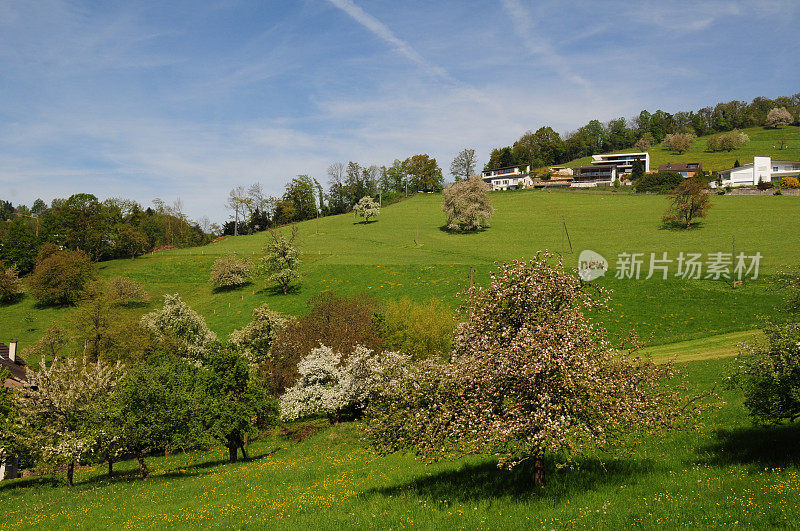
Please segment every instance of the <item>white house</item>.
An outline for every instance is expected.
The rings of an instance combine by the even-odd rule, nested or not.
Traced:
[[[524,170],[517,166],[482,171],[482,177],[483,181],[491,185],[493,190],[503,190],[528,188],[533,186],[533,180],[530,174],[530,166],[526,166]]]
[[[578,188],[605,186],[611,186],[618,176],[617,170],[617,166],[613,165],[594,165],[590,166],[583,166],[575,168],[575,173],[570,186]]]
[[[760,181],[767,182],[776,182],[787,176],[800,177],[800,161],[794,161],[772,160],[771,157],[754,157],[753,163],[749,163],[736,167],[718,172],[718,176],[722,181],[722,186],[748,186],[757,185]]]
[[[639,152],[635,153],[618,153],[610,154],[592,155],[591,165],[606,166],[612,165],[616,167],[616,173],[620,175],[625,174],[630,174],[632,170],[634,161],[641,160],[644,164],[644,172],[650,172],[650,160],[648,152]]]

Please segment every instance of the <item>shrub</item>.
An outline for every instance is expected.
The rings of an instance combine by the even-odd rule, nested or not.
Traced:
[[[800,188],[800,180],[795,177],[788,176],[782,178],[781,183],[781,188],[787,189],[793,189]]]
[[[763,191],[773,188],[773,184],[771,182],[767,181],[763,181],[763,179],[759,179],[759,183],[757,185],[757,189]]]
[[[745,133],[736,130],[710,137],[707,141],[706,147],[707,151],[715,152],[716,151],[731,151],[748,143],[749,141],[749,136]]]
[[[738,368],[731,378],[729,384],[744,391],[744,402],[752,419],[759,424],[778,423],[784,420],[794,421],[800,417],[800,323],[789,323],[780,325],[770,325],[765,329],[766,343],[761,345],[753,344],[745,345],[738,357]]]
[[[280,394],[287,388],[292,386],[298,378],[297,366],[300,360],[321,344],[325,344],[336,352],[349,353],[358,345],[374,350],[380,350],[384,344],[384,338],[377,315],[380,309],[378,301],[367,295],[351,296],[340,296],[327,291],[309,300],[309,312],[298,318],[287,321],[278,333],[271,347],[271,357],[265,363],[266,370],[270,375],[270,389],[276,394]]]
[[[50,253],[48,248],[48,252],[40,255],[45,257],[38,261],[36,266],[28,281],[31,292],[41,305],[71,305],[77,303],[82,296],[86,283],[96,277],[95,268],[88,255],[81,251],[57,251]]]
[[[492,215],[493,209],[488,197],[489,186],[478,176],[472,176],[468,179],[458,181],[447,186],[443,191],[444,201],[442,207],[447,216],[447,228],[451,230],[468,231],[475,231],[488,226],[488,222]]]
[[[364,218],[364,224],[369,223],[370,217],[377,217],[380,213],[380,206],[372,197],[366,196],[360,199],[353,208],[354,212],[359,216]]]
[[[659,172],[644,175],[635,180],[633,187],[636,192],[645,192],[666,193],[674,189],[684,181],[684,177],[679,172]]]
[[[251,364],[261,363],[269,360],[272,345],[284,324],[287,320],[278,313],[270,310],[266,303],[252,310],[253,320],[242,329],[233,331],[230,335],[229,339],[231,343],[242,349],[244,356]]]
[[[132,306],[146,303],[150,301],[150,296],[144,289],[142,285],[126,277],[118,276],[107,281],[105,288],[106,295],[112,304],[119,306]]]
[[[433,357],[445,359],[449,357],[452,346],[452,335],[455,324],[454,315],[446,305],[435,299],[423,304],[416,304],[406,297],[398,301],[391,301],[385,304],[383,329],[386,337],[386,347],[390,350],[401,352],[411,355],[415,359]]]
[[[299,380],[280,399],[281,418],[288,421],[319,414],[326,415],[333,423],[346,418],[360,418],[370,398],[376,390],[382,374],[387,368],[406,360],[405,356],[392,352],[377,353],[357,344],[350,355],[346,357],[326,346],[320,345],[298,363]]]
[[[684,418],[691,419],[694,412],[678,406],[682,391],[664,381],[674,375],[672,367],[630,357],[609,344],[604,330],[588,322],[585,312],[603,305],[590,297],[581,280],[546,252],[528,262],[516,261],[498,267],[487,287],[472,287],[459,313],[469,320],[458,326],[452,362],[424,360],[385,376],[379,391],[370,402],[367,428],[374,445],[382,454],[408,448],[429,459],[447,458],[476,453],[500,457],[498,465],[511,467],[529,459],[534,465],[533,483],[540,486],[544,481],[544,455],[548,453],[566,459],[575,454],[587,454],[629,439],[630,432],[666,429]]]
[[[142,327],[153,335],[155,339],[163,343],[165,342],[176,348],[177,354],[195,361],[203,361],[210,345],[217,340],[216,334],[210,330],[202,316],[188,306],[176,293],[175,295],[165,295],[165,300],[163,308],[144,315],[140,321]]]
[[[250,263],[247,259],[240,259],[232,255],[219,258],[212,265],[210,277],[210,281],[214,287],[219,289],[226,288],[234,288],[246,284],[251,281],[252,271],[252,267]]]
[[[6,266],[4,262],[0,260],[0,304],[5,304],[14,302],[20,298],[24,292],[24,285],[18,274],[18,269],[14,266]]]

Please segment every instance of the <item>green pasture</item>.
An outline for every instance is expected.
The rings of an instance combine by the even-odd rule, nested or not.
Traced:
[[[141,313],[156,307],[164,294],[177,293],[206,318],[213,330],[224,336],[249,321],[252,308],[263,303],[288,314],[302,313],[309,298],[325,290],[350,293],[365,292],[383,300],[409,297],[420,302],[435,297],[454,307],[458,305],[458,293],[469,286],[470,268],[474,268],[474,282],[486,282],[495,262],[527,257],[544,248],[562,254],[568,267],[576,267],[579,251],[592,248],[612,264],[609,273],[595,284],[611,290],[609,310],[594,317],[616,335],[624,335],[633,329],[649,344],[662,344],[757,328],[765,316],[778,317],[783,302],[781,293],[770,279],[782,267],[800,264],[800,241],[795,220],[800,219],[800,198],[788,196],[714,196],[711,211],[699,230],[679,231],[660,229],[660,217],[669,202],[665,196],[535,190],[491,193],[495,211],[491,228],[475,234],[457,234],[445,231],[440,195],[421,194],[385,208],[377,221],[366,225],[347,214],[295,224],[302,253],[302,281],[286,296],[259,279],[239,290],[215,292],[208,281],[211,264],[220,256],[234,253],[256,260],[269,237],[268,233],[226,238],[204,247],[157,252],[132,260],[118,260],[99,264],[101,277],[124,275],[142,283],[154,299],[148,306],[131,311]],[[651,252],[674,259],[681,253],[734,252],[761,253],[759,277],[734,289],[728,280],[686,280],[673,277],[675,263],[668,279],[646,278]],[[19,303],[0,307],[0,337],[19,340],[22,347],[36,340],[51,322],[67,322],[71,308],[37,308],[29,295]],[[618,253],[643,253],[642,279],[614,278]]]
[[[339,529],[343,528],[498,529],[624,528],[668,529],[691,527],[795,528],[800,518],[799,426],[754,428],[745,414],[740,393],[724,389],[724,378],[734,367],[731,358],[679,364],[694,395],[712,390],[717,393],[693,430],[659,433],[634,442],[630,451],[579,458],[564,467],[548,460],[545,488],[531,487],[531,471],[524,467],[510,472],[498,469],[492,458],[474,456],[455,461],[428,465],[405,453],[381,457],[370,453],[358,424],[327,425],[327,421],[312,421],[277,430],[251,445],[252,461],[225,464],[225,448],[148,459],[154,476],[144,481],[137,476],[135,461],[119,463],[116,477],[108,479],[103,465],[77,470],[75,488],[66,487],[62,474],[0,483],[3,505],[0,520],[1,529],[146,528],[150,529],[221,528],[254,529]],[[678,355],[691,355],[691,349],[679,350]],[[299,442],[302,433],[314,434]]]

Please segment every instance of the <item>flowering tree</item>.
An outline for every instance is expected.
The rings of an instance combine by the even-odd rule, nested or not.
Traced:
[[[2,260],[0,260],[0,304],[4,304],[16,301],[21,297],[24,292],[24,285],[18,274],[18,269],[15,265],[6,266]]]
[[[442,207],[447,216],[447,227],[452,230],[473,231],[488,226],[488,222],[492,215],[493,209],[488,198],[488,186],[480,177],[472,176],[467,179],[461,180],[447,186],[443,191],[444,201]]]
[[[341,353],[335,352],[329,347],[321,345],[299,362],[298,367],[300,378],[294,386],[287,390],[280,400],[281,418],[287,421],[318,414],[325,414],[333,421],[337,421],[344,415],[356,417],[360,416],[374,392],[383,372],[390,367],[408,359],[406,356],[392,352],[377,353],[358,344],[345,359]]]
[[[252,321],[242,329],[233,331],[230,335],[229,339],[232,344],[242,349],[245,358],[252,364],[260,363],[269,358],[272,345],[279,332],[284,325],[286,319],[278,313],[269,309],[267,303],[255,308],[252,313],[253,317]]]
[[[292,230],[292,235],[287,239],[284,235],[279,235],[272,231],[270,233],[272,240],[265,246],[264,251],[265,255],[261,260],[261,268],[268,276],[268,281],[277,283],[281,288],[284,294],[288,293],[288,289],[292,282],[300,277],[299,272],[300,260],[298,251],[294,244],[296,234],[296,230]]]
[[[372,197],[364,196],[354,205],[353,209],[356,214],[364,219],[364,224],[369,223],[370,217],[377,217],[380,213],[380,206]]]
[[[55,359],[48,368],[42,358],[39,371],[29,371],[24,389],[19,396],[22,421],[30,438],[29,445],[41,450],[45,461],[57,464],[67,463],[67,479],[69,486],[73,485],[74,465],[86,457],[90,457],[97,447],[99,433],[94,428],[92,421],[94,412],[109,399],[124,371],[120,363],[108,364],[100,360],[95,363],[88,362],[86,358],[81,359]]]
[[[246,259],[240,259],[235,256],[226,256],[218,259],[214,262],[211,269],[210,280],[213,286],[220,289],[227,288],[234,288],[246,284],[251,281],[252,269],[250,262]]]
[[[500,456],[499,465],[512,467],[526,460],[533,460],[535,485],[544,483],[543,456],[550,451],[564,456],[611,446],[631,430],[669,427],[687,412],[677,407],[680,396],[676,388],[661,386],[663,379],[674,375],[671,365],[657,366],[611,348],[603,330],[589,323],[583,311],[603,306],[586,292],[581,281],[545,252],[528,262],[516,261],[502,265],[493,273],[488,287],[472,287],[460,312],[465,321],[457,327],[452,361],[425,360],[408,367],[407,374],[386,379],[367,410],[369,432],[378,451],[388,452],[409,448],[430,459],[453,457],[470,453],[483,453]]]
[[[791,113],[784,107],[779,108],[774,108],[769,111],[765,123],[765,127],[777,128],[789,125],[795,120]]]
[[[202,316],[188,306],[177,294],[174,295],[165,295],[164,307],[142,316],[140,324],[161,342],[172,340],[181,351],[181,354],[196,361],[200,361],[205,357],[206,348],[217,339],[216,334],[210,330]]]

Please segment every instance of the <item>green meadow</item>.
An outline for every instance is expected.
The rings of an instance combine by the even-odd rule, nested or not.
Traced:
[[[148,459],[154,475],[145,481],[137,476],[135,462],[120,463],[114,478],[108,479],[103,465],[78,469],[75,488],[66,487],[61,476],[15,480],[0,484],[3,507],[0,519],[2,529],[147,528],[337,529],[346,527],[373,528],[469,529],[648,528],[709,527],[794,528],[800,520],[800,470],[797,450],[800,440],[798,426],[755,428],[748,422],[739,393],[725,390],[720,384],[733,367],[732,358],[679,363],[695,394],[714,388],[718,394],[693,430],[662,433],[637,442],[629,451],[581,458],[561,467],[549,460],[545,488],[532,488],[529,469],[501,470],[491,458],[472,456],[457,461],[426,464],[405,453],[379,457],[368,450],[357,422],[330,426],[321,419],[278,429],[251,445],[252,461],[226,464],[224,448]]]
[[[753,156],[769,156],[777,160],[798,160],[800,156],[800,126],[787,126],[776,129],[760,127],[747,128],[740,130],[749,136],[750,140],[746,145],[731,151],[710,152],[706,150],[706,143],[708,136],[696,138],[689,150],[681,154],[667,149],[662,144],[658,144],[649,149],[651,169],[656,169],[659,165],[668,163],[699,162],[703,163],[703,168],[709,171],[721,170],[733,167],[736,160],[743,164],[753,161]],[[589,164],[592,157],[584,157],[565,164],[571,167]],[[621,152],[636,152],[636,149],[630,148]],[[785,148],[780,142],[785,141]]]
[[[725,388],[740,342],[759,340],[757,329],[765,318],[782,319],[782,293],[771,281],[780,268],[800,264],[796,220],[800,218],[800,198],[785,196],[714,196],[711,212],[700,228],[685,232],[660,229],[660,217],[668,202],[665,196],[575,190],[501,192],[490,195],[496,211],[490,229],[474,234],[453,234],[442,229],[441,196],[420,194],[384,209],[377,222],[364,225],[348,214],[295,225],[303,257],[303,281],[286,296],[259,281],[236,291],[214,292],[208,282],[210,266],[217,257],[233,253],[257,259],[268,235],[228,237],[206,247],[167,251],[98,265],[103,278],[124,275],[142,283],[155,299],[138,314],[158,306],[163,293],[179,293],[223,336],[248,322],[252,308],[265,302],[278,311],[295,314],[303,311],[309,298],[325,290],[354,294],[364,292],[385,300],[406,297],[419,301],[437,298],[454,307],[474,268],[473,282],[486,282],[495,262],[528,256],[548,248],[574,267],[580,250],[592,249],[611,261],[611,271],[594,283],[610,291],[609,309],[591,316],[619,338],[634,329],[647,345],[642,353],[657,361],[676,360],[693,394],[714,393],[694,429],[662,433],[637,440],[625,452],[581,457],[564,466],[548,460],[546,487],[534,490],[528,468],[499,470],[491,457],[470,456],[456,461],[427,464],[406,453],[381,457],[370,452],[358,423],[331,425],[321,419],[278,427],[251,444],[251,461],[227,465],[225,448],[149,458],[153,476],[145,481],[138,477],[135,462],[119,463],[114,479],[106,477],[104,465],[78,469],[75,488],[67,488],[62,474],[21,479],[0,483],[1,529],[144,528],[303,528],[544,529],[579,527],[664,529],[686,526],[796,527],[800,517],[800,431],[796,426],[754,427],[745,413],[741,393]],[[632,280],[614,278],[618,253],[704,253],[733,251],[739,252],[763,254],[758,277],[735,288],[727,280],[685,280],[673,277]],[[23,346],[39,337],[51,322],[68,320],[72,309],[38,309],[30,297],[0,309],[2,335],[19,338]]]
[[[473,282],[486,282],[495,262],[526,257],[546,248],[561,255],[568,267],[576,267],[579,251],[590,248],[607,258],[612,269],[595,284],[611,291],[610,310],[593,316],[619,337],[634,329],[647,344],[657,345],[758,328],[764,316],[776,316],[782,305],[782,295],[770,279],[782,267],[800,264],[797,228],[793,220],[800,219],[800,199],[788,196],[713,196],[713,207],[700,228],[688,231],[663,230],[659,220],[669,200],[663,196],[608,192],[550,191],[492,192],[495,213],[490,229],[474,234],[456,234],[445,231],[440,195],[421,194],[385,208],[377,221],[366,225],[347,214],[295,224],[303,260],[301,282],[286,296],[257,279],[250,285],[234,291],[214,292],[208,280],[211,265],[218,257],[234,253],[256,260],[270,235],[264,233],[248,236],[228,237],[205,247],[157,252],[132,260],[118,260],[99,264],[101,277],[127,276],[143,284],[154,300],[146,307],[133,310],[139,314],[157,307],[163,294],[178,293],[208,320],[210,327],[223,336],[249,321],[252,308],[263,303],[287,315],[303,312],[310,297],[327,290],[350,294],[364,292],[384,300],[408,297],[419,302],[436,297],[455,308],[459,303],[458,293],[468,287],[473,267]],[[646,281],[651,252],[674,259],[681,253],[740,252],[761,255],[759,277],[734,289],[729,280],[686,280],[673,277],[675,263],[667,281],[657,275]],[[0,329],[4,338],[18,338],[22,347],[36,340],[51,323],[68,321],[71,308],[37,308],[29,295],[20,302],[0,308]],[[640,280],[614,278],[618,253],[644,253]]]

